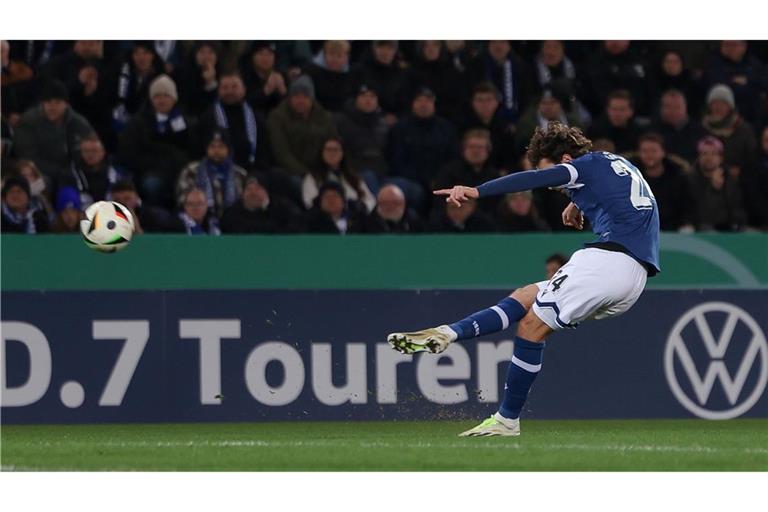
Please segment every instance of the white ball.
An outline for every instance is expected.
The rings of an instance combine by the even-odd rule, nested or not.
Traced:
[[[85,220],[81,220],[80,226],[86,245],[92,249],[103,252],[116,252],[126,247],[130,241],[134,232],[134,219],[128,208],[121,204],[113,201],[99,201],[88,207],[85,212]]]

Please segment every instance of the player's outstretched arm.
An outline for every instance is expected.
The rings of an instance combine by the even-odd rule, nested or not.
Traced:
[[[539,171],[525,171],[512,174],[486,182],[476,188],[463,186],[457,186],[450,189],[443,189],[434,191],[434,195],[447,196],[445,201],[461,207],[461,202],[482,197],[497,195],[539,188],[565,185],[571,181],[571,174],[565,167],[557,166]]]

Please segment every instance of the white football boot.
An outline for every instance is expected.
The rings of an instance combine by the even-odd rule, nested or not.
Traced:
[[[440,353],[447,349],[449,345],[457,339],[457,335],[451,328],[446,325],[442,325],[437,327],[410,333],[392,333],[388,335],[387,340],[390,345],[396,350],[404,354],[411,354],[425,351],[435,354]]]
[[[460,434],[459,437],[502,436],[520,436],[520,425],[519,418],[515,419],[510,419],[500,416],[499,413],[496,413],[489,418],[485,420],[480,424]]]

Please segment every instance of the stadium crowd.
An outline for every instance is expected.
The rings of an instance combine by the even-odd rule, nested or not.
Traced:
[[[682,232],[768,230],[768,43],[739,41],[685,42],[565,41],[80,41],[2,41],[2,232],[76,232],[85,207],[98,200],[113,199],[132,209],[139,231],[219,235],[223,233],[300,233],[519,232],[563,230],[560,214],[569,199],[557,190],[537,190],[484,199],[457,209],[433,198],[430,190],[460,184],[472,186],[504,174],[532,168],[524,149],[534,130],[554,120],[583,128],[597,149],[623,154],[641,170],[658,200],[662,230]]]

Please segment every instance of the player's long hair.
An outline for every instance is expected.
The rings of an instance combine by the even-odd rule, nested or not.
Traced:
[[[547,159],[555,164],[559,164],[564,154],[568,154],[574,158],[584,155],[592,149],[592,141],[586,137],[580,129],[575,127],[570,127],[558,121],[551,121],[545,130],[537,127],[527,149],[527,158],[535,166],[542,159]]]

